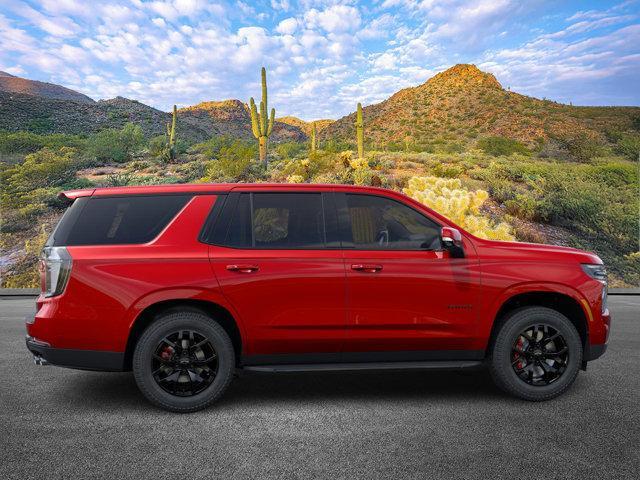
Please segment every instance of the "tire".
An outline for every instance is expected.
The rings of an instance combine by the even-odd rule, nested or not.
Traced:
[[[144,396],[153,404],[168,411],[184,413],[198,411],[211,405],[223,395],[232,380],[235,367],[235,352],[231,341],[225,330],[213,319],[202,312],[193,310],[179,310],[169,312],[159,317],[143,332],[134,350],[132,367],[136,383]],[[190,357],[193,363],[187,363]],[[203,383],[196,379],[204,379]]]
[[[518,398],[530,401],[544,401],[557,397],[568,389],[573,383],[579,371],[583,357],[583,348],[581,338],[575,327],[568,318],[553,309],[542,307],[524,307],[513,312],[501,322],[491,349],[489,359],[489,370],[495,384],[504,391]],[[533,334],[535,325],[547,326]],[[546,341],[556,333],[560,334],[551,343]],[[555,352],[562,352],[566,347],[566,354],[555,356]],[[548,357],[552,363],[542,364]],[[539,337],[538,342],[532,340]]]

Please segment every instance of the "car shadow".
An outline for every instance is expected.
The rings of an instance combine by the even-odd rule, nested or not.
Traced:
[[[484,370],[454,371],[413,371],[324,372],[302,373],[278,373],[240,372],[222,399],[217,404],[219,408],[271,403],[286,404],[309,402],[341,402],[346,400],[371,401],[443,400],[464,401],[468,400],[506,398],[493,384],[489,376]],[[59,394],[63,397],[67,407],[75,405],[84,408],[124,409],[150,408],[148,404],[138,389],[131,373],[74,372],[75,378]]]

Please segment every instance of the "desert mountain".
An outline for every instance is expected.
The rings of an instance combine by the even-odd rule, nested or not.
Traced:
[[[26,94],[33,95],[45,98],[60,100],[68,100],[83,103],[94,103],[94,100],[83,94],[59,85],[22,78],[11,75],[5,72],[0,72],[0,92],[5,92],[11,94]]]
[[[276,119],[276,121],[284,123],[298,128],[302,130],[308,136],[311,132],[312,124],[315,123],[317,132],[321,131],[329,125],[334,122],[334,120],[328,119],[322,119],[309,122],[305,121],[294,116],[285,116]]]
[[[198,128],[207,131],[209,136],[214,134],[227,135],[248,140],[253,138],[250,113],[247,105],[239,100],[231,100],[202,102],[196,105],[179,109],[178,114],[179,118],[185,119]],[[304,132],[301,128],[276,120],[271,139],[276,142],[287,141],[301,141],[306,138]]]
[[[125,123],[130,122],[140,125],[146,137],[164,134],[166,123],[170,121],[170,114],[136,101],[120,97],[96,102],[87,96],[62,86],[15,77],[5,72],[0,72],[0,130],[27,130],[42,133],[59,133],[82,134],[92,133],[109,128],[121,128]],[[214,135],[225,135],[245,139],[252,138],[250,116],[247,105],[238,100],[205,102],[179,110],[178,137],[191,142],[203,141]],[[301,128],[276,121],[271,139],[276,142],[294,140],[301,141],[307,138]]]
[[[526,96],[504,89],[492,74],[483,72],[473,65],[458,64],[436,75],[421,85],[399,91],[383,102],[364,107],[365,141],[375,145],[383,145],[392,142],[412,142],[420,144],[452,140],[471,143],[476,137],[494,135],[512,138],[530,145],[552,138],[559,138],[583,133],[588,136],[602,138],[606,129],[628,130],[640,113],[640,107],[575,107]],[[324,139],[334,138],[350,142],[354,141],[355,113],[351,113],[328,126],[320,135]]]

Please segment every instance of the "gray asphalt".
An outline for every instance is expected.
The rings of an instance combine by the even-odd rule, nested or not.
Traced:
[[[319,478],[370,479],[377,478],[454,479],[528,478],[549,480],[556,478],[638,478],[640,466],[640,297],[616,297],[610,298],[614,324],[608,353],[580,374],[573,387],[564,396],[546,403],[528,403],[504,396],[492,384],[485,373],[461,374],[440,372],[285,374],[246,374],[235,380],[223,400],[208,410],[188,415],[169,414],[151,407],[138,392],[131,374],[86,372],[33,365],[24,345],[23,317],[33,304],[33,299],[0,299],[0,360],[2,379],[0,390],[0,474],[4,479],[121,478],[256,478]]]

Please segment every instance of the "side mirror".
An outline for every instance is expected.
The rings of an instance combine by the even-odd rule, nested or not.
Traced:
[[[442,227],[441,232],[441,240],[443,249],[444,249],[450,252],[451,257],[456,258],[464,258],[464,252],[461,233],[457,229],[450,227]]]

